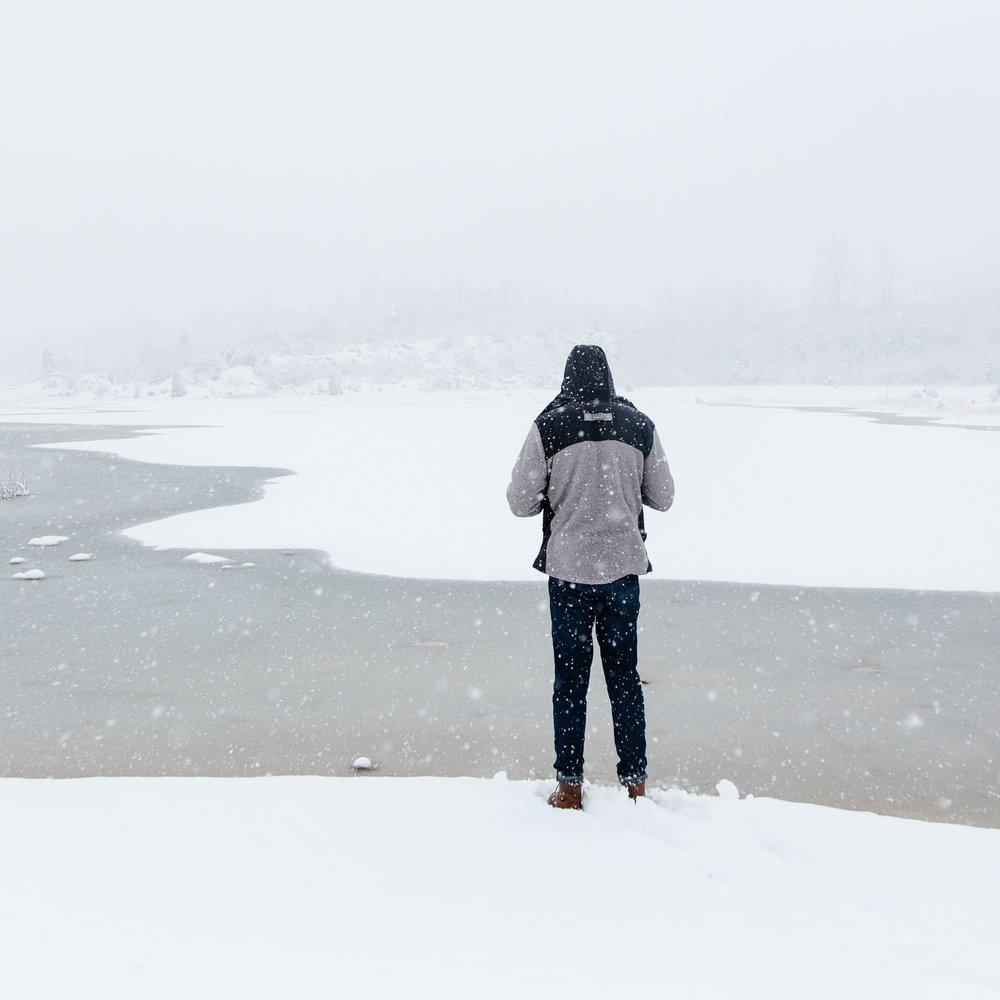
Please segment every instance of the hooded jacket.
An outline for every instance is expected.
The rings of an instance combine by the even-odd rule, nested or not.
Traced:
[[[630,402],[617,394],[604,350],[594,345],[575,346],[567,359],[561,391],[534,421],[513,469],[506,496],[512,512],[521,518],[543,513],[543,541],[533,567],[547,574],[573,583],[605,584],[628,575],[651,571],[646,549],[642,505],[666,511],[674,500],[674,483],[654,423]]]

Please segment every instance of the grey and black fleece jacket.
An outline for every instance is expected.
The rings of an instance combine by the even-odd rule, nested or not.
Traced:
[[[631,574],[641,575],[652,569],[645,548],[643,504],[657,510],[668,510],[674,499],[674,482],[654,423],[627,400],[617,395],[604,351],[598,346],[581,345],[574,348],[567,361],[561,392],[533,422],[512,473],[506,496],[512,512],[521,518],[543,513],[543,542],[533,567],[549,575],[572,583],[603,584]]]

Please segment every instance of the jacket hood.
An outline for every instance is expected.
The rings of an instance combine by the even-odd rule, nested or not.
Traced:
[[[636,408],[630,401],[616,394],[609,364],[602,348],[596,345],[577,345],[571,351],[566,363],[561,391],[543,410],[539,417],[572,403],[588,403],[594,401],[613,402]]]
[[[566,363],[560,394],[577,402],[588,402],[592,400],[614,400],[615,394],[613,379],[605,353],[601,347],[596,345],[578,345],[572,349]]]

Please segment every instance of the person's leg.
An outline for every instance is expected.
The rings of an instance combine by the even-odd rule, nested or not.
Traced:
[[[597,633],[604,673],[611,705],[615,743],[619,758],[617,770],[619,781],[631,789],[644,781],[647,775],[644,700],[637,668],[637,620],[640,606],[638,576],[627,576],[608,586],[596,613]]]
[[[586,726],[586,700],[593,654],[592,636],[594,613],[584,591],[593,589],[550,578],[549,589],[555,671],[552,697],[556,771],[559,782],[579,786],[583,780],[585,730]]]

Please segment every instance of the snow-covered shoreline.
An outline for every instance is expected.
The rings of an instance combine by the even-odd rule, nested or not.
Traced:
[[[723,385],[700,384],[663,386],[622,384],[617,388],[628,396],[653,390],[665,393],[672,399],[729,405],[790,406],[817,406],[915,416],[946,423],[965,420],[985,427],[1000,424],[1000,386],[991,383],[971,384],[889,383],[856,384],[754,383]],[[193,404],[248,400],[279,402],[320,403],[330,394],[323,378],[305,382],[295,390],[273,390],[259,381],[240,379],[244,368],[227,369],[221,383],[191,387],[183,397],[170,396],[170,379],[160,383],[123,385],[120,393],[101,391],[108,381],[106,376],[67,377],[53,376],[20,386],[0,387],[0,414],[51,412],[68,414],[96,408],[109,413],[147,408],[176,413]],[[556,387],[550,376],[544,381],[501,379],[497,385],[472,376],[457,388],[428,388],[406,380],[360,380],[331,395],[346,400],[472,396],[503,396],[547,400]]]
[[[835,998],[983,1000],[1000,994],[995,952],[1000,832],[908,821],[788,803],[657,791],[636,806],[617,788],[589,788],[584,814],[561,814],[545,805],[546,782],[508,782],[501,776],[492,780],[431,778],[91,779],[66,782],[0,781],[0,806],[5,816],[0,874],[5,996],[91,998],[350,995],[376,997],[431,993],[446,997],[665,995],[692,1000]]]

